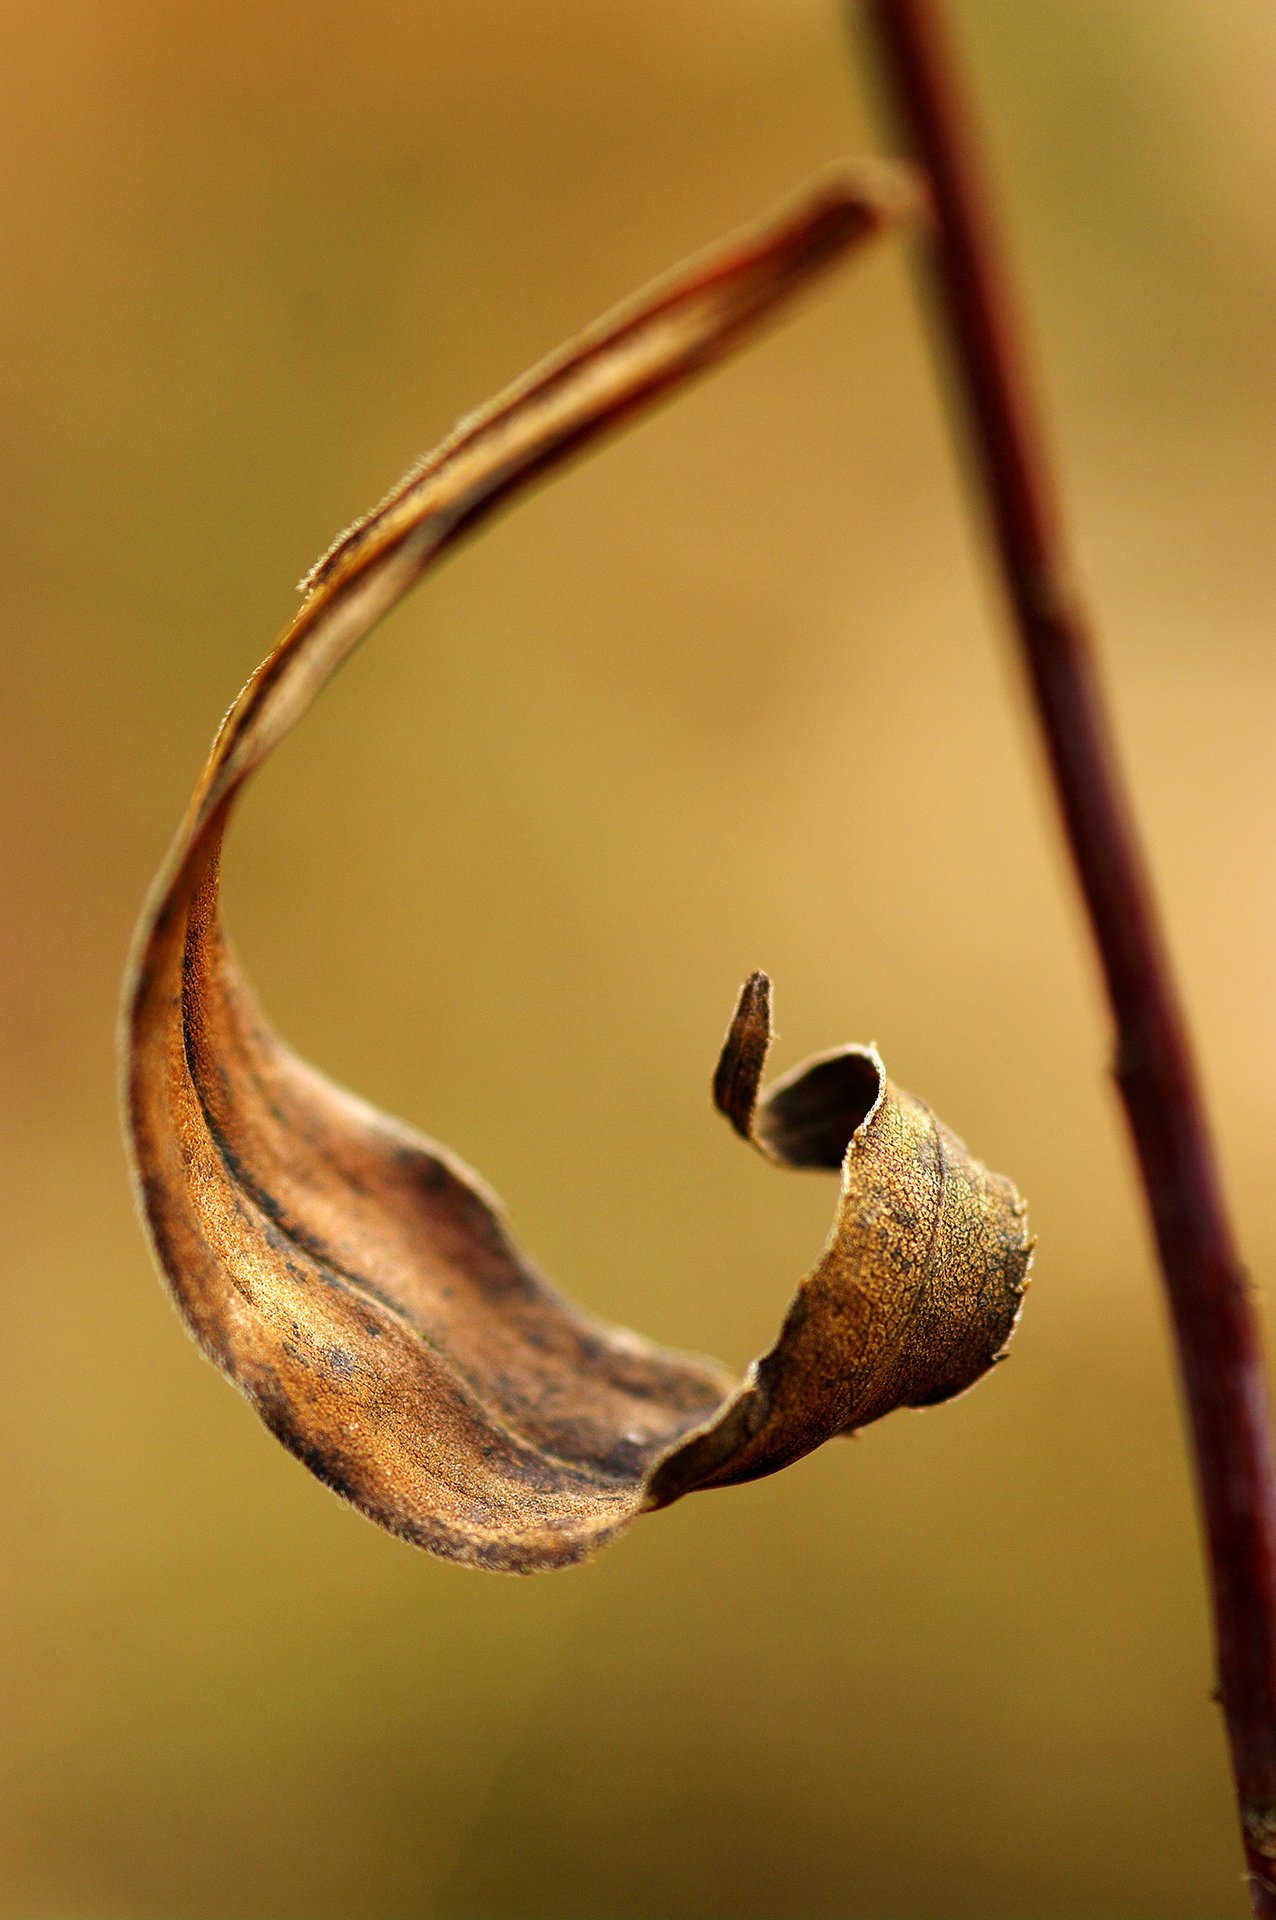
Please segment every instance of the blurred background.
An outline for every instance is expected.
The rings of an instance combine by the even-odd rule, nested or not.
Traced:
[[[12,565],[3,626],[0,1421],[0,1910],[8,1920],[434,1915],[439,1920],[1223,1917],[1244,1911],[1188,1477],[1161,1305],[1107,1068],[1108,1026],[995,590],[966,509],[903,250],[884,245],[750,353],[520,508],[395,615],[263,773],[232,836],[228,909],[240,950],[280,1031],[328,1072],[452,1145],[502,1193],[524,1246],[581,1302],[657,1337],[743,1363],[764,1344],[832,1218],[833,1183],[769,1170],[709,1110],[708,1078],[740,978],[762,964],[777,980],[780,1068],[818,1047],[864,1039],[1030,1199],[1040,1252],[1012,1363],[955,1406],[892,1419],[773,1480],[646,1519],[591,1567],[523,1582],[457,1570],[381,1536],[289,1460],[186,1339],[152,1272],[127,1190],[114,1094],[113,1029],[130,930],[222,711],[295,606],[291,585],[330,538],[464,411],[648,277],[768,207],[826,161],[882,142],[869,61],[829,0],[205,0],[51,0],[6,12],[1,69],[0,486]],[[1198,1036],[1244,1245],[1259,1282],[1276,1268],[1276,891],[1274,218],[1276,22],[1266,1],[970,0],[952,9],[984,117],[1117,716]],[[530,969],[543,987],[539,1025],[525,1027],[515,985]]]

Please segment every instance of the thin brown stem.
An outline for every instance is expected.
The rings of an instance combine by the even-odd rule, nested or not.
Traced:
[[[866,0],[905,135],[929,179],[933,208],[931,265],[954,378],[971,431],[974,456],[1073,858],[1098,948],[1117,1030],[1115,1067],[1159,1249],[1192,1440],[1211,1578],[1221,1704],[1225,1711],[1255,1914],[1276,1920],[1276,1496],[1270,1412],[1259,1329],[1228,1219],[1191,1049],[1095,668],[1088,626],[1072,585],[1038,424],[960,84],[933,0]]]

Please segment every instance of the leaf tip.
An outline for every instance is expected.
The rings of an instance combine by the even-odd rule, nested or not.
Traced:
[[[868,155],[818,175],[808,190],[814,204],[823,196],[828,204],[828,217],[843,229],[843,238],[852,240],[889,226],[923,218],[929,205],[924,177],[916,167],[896,159]]]
[[[737,1007],[721,1051],[713,1081],[714,1104],[743,1138],[750,1140],[758,1093],[772,1036],[772,988],[768,973],[756,969],[745,981],[740,991]]]

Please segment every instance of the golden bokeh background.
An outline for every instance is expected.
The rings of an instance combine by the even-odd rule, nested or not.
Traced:
[[[890,1420],[770,1481],[649,1518],[590,1568],[523,1582],[458,1571],[382,1536],[307,1477],[194,1352],[153,1276],[127,1192],[114,1097],[113,1030],[129,931],[222,710],[292,610],[292,580],[455,417],[650,275],[760,212],[829,159],[879,143],[868,62],[829,0],[206,0],[54,0],[5,11],[1,490],[11,568],[4,624],[0,1390],[0,1910],[7,1920],[398,1920],[913,1920],[1194,1920],[1244,1911],[1188,1477],[1160,1299],[1107,1068],[1108,1027],[998,599],[967,511],[903,250],[886,244],[745,357],[520,508],[391,619],[263,774],[232,837],[228,906],[238,943],[281,1032],[327,1071],[451,1144],[501,1191],[523,1243],[577,1299],[660,1338],[743,1361],[761,1345],[831,1218],[831,1185],[768,1170],[710,1113],[706,1083],[739,980],[759,964],[777,979],[780,1066],[837,1041],[876,1039],[890,1068],[1028,1193],[1041,1246],[1013,1362],[955,1406]],[[1276,664],[1273,554],[1276,20],[1265,0],[966,0],[953,8],[986,124],[1119,725],[1193,1017],[1247,1255],[1259,1280],[1276,1270]]]

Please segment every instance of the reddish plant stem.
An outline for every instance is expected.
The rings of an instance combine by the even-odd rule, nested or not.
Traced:
[[[1223,1200],[1197,1075],[1092,656],[1086,620],[1073,592],[1039,430],[957,74],[932,0],[865,0],[908,142],[928,176],[933,203],[932,258],[940,311],[972,436],[976,462],[1071,850],[1101,958],[1116,1027],[1116,1070],[1158,1244],[1192,1438],[1211,1578],[1221,1703],[1226,1716],[1255,1914],[1276,1920],[1276,1496],[1270,1412],[1260,1334]]]

